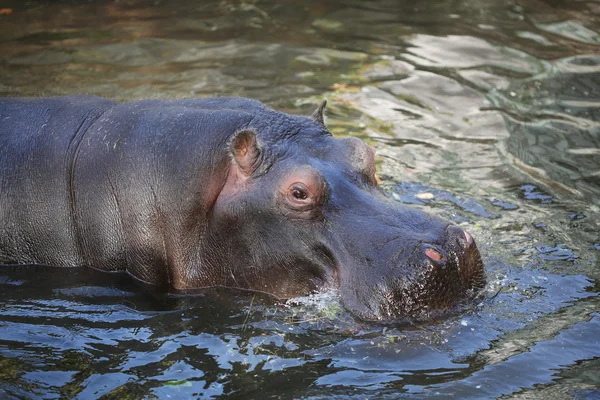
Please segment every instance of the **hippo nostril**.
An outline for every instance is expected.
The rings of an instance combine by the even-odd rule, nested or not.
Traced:
[[[431,248],[428,248],[424,250],[425,255],[431,259],[438,262],[442,261],[443,256],[442,255],[440,252]]]
[[[474,245],[474,240],[472,236],[467,232],[463,230],[459,227],[455,225],[449,225],[446,231],[445,248],[452,249],[456,251],[460,251],[467,250]]]

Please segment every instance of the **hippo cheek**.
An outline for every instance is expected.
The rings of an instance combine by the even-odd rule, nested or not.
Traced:
[[[398,321],[421,321],[441,316],[451,311],[462,301],[474,297],[485,284],[485,280],[482,260],[474,240],[470,235],[454,225],[450,225],[446,229],[440,244],[419,243],[406,259],[381,260],[343,269],[340,284],[340,289],[344,306],[357,317],[367,321],[393,322]]]

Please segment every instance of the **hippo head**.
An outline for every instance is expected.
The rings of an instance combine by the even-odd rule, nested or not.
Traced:
[[[375,168],[375,150],[357,138],[335,139],[324,126],[322,115],[324,103],[310,119],[277,113],[259,124],[251,124],[239,130],[229,142],[230,158],[226,181],[214,205],[207,232],[208,244],[204,247],[205,263],[220,265],[209,269],[220,276],[213,276],[211,281],[227,286],[263,291],[281,298],[289,298],[334,288],[339,291],[344,306],[358,318],[370,321],[421,320],[443,314],[481,289],[485,281],[482,261],[473,237],[451,223],[388,199],[380,190]]]

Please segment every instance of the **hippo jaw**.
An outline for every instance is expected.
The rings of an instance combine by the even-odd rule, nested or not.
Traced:
[[[230,227],[237,227],[238,239],[229,232],[217,240],[229,248],[231,257],[218,263],[231,266],[232,272],[222,272],[225,286],[255,290],[268,293],[282,299],[335,289],[339,294],[344,307],[355,316],[364,321],[389,322],[421,321],[438,317],[452,311],[458,304],[475,296],[485,283],[483,264],[474,239],[458,227],[421,211],[398,204],[386,198],[377,190],[369,191],[348,187],[347,195],[352,191],[357,191],[351,196],[343,196],[353,204],[345,204],[332,193],[327,197],[339,206],[324,212],[321,217],[309,220],[254,219],[249,227],[243,217],[222,221],[220,231]],[[240,260],[252,260],[239,265]],[[254,209],[258,210],[261,204],[255,204]]]

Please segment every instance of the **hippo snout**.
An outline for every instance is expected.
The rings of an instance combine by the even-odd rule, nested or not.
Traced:
[[[463,300],[473,298],[485,284],[485,279],[482,259],[474,239],[469,233],[454,225],[448,225],[439,243],[421,243],[417,245],[407,263],[410,267],[411,274],[390,279],[382,288],[379,298],[381,302],[378,308],[377,319],[386,320],[408,319],[416,321],[431,319],[449,312]]]

